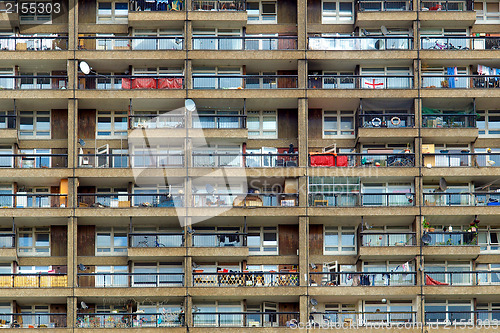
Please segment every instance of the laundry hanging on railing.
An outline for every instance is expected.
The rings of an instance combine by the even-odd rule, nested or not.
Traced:
[[[458,71],[457,67],[448,67],[447,70],[447,75],[454,76],[448,78],[448,87],[451,88],[455,88],[455,82],[459,80],[458,79],[456,76],[458,75]]]
[[[500,69],[488,67],[489,66],[479,65],[477,71],[479,75],[498,76],[500,76]],[[495,80],[498,80],[498,78],[495,78]]]

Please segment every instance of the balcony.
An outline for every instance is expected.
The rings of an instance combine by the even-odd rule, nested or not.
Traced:
[[[411,246],[416,246],[416,232],[404,232],[406,233],[398,232],[364,232],[360,234],[361,244],[362,247],[388,247]]]
[[[329,312],[312,312],[311,315],[313,322],[319,325],[342,325],[339,327],[347,327],[355,325],[355,327],[362,326],[371,327],[369,326],[374,325],[379,329],[381,324],[395,324],[397,325],[407,323],[415,323],[417,313],[414,311],[403,312],[391,311],[389,312],[385,311],[367,312],[369,311],[361,312],[350,312],[352,311],[338,312],[331,311]],[[386,305],[380,307],[385,309]]]
[[[424,156],[424,165],[429,164],[434,167],[500,167],[500,154],[496,153],[465,153],[456,154],[448,153],[434,154],[426,153]]]
[[[392,75],[388,76],[378,75],[308,75],[309,89],[413,89],[413,76],[407,75]]]
[[[319,286],[323,287],[328,286],[416,286],[416,272],[309,272],[310,286]]]
[[[170,194],[164,193],[160,194],[154,193],[147,194],[117,193],[101,193],[97,194],[87,193],[78,193],[78,207],[83,208],[126,208],[133,207],[156,208],[161,207],[166,208],[183,207],[183,195],[179,194]]]
[[[454,12],[473,11],[473,1],[469,0],[465,1],[459,1],[453,0],[451,1],[446,0],[442,1],[420,1],[420,11],[437,11]]]
[[[0,89],[5,90],[47,90],[66,89],[67,85],[67,75],[0,75]]]
[[[178,168],[184,166],[184,154],[175,152],[170,153],[159,154],[147,151],[143,153],[131,154],[78,154],[79,162],[78,166],[81,168]]]
[[[341,154],[317,153],[309,155],[310,165],[312,167],[415,167],[415,153],[403,153],[381,154],[376,153],[372,154],[360,153]]]
[[[2,323],[0,323],[0,328],[60,328],[67,327],[67,317],[66,313],[2,313],[1,317],[2,319]]]
[[[474,246],[478,245],[477,234],[476,232],[443,232],[435,231],[425,233],[430,236],[430,242],[425,245],[432,246]]]
[[[433,193],[423,193],[425,206],[498,206],[500,201],[500,192],[482,192],[442,193],[437,192]]]
[[[120,288],[136,287],[141,288],[173,287],[180,287],[184,285],[184,273],[78,273],[77,282],[80,287],[111,288],[113,287]]]
[[[246,1],[242,0],[193,0],[192,3],[192,10],[195,11],[246,11]]]
[[[67,287],[67,275],[60,273],[39,273],[37,274],[0,274],[0,288],[48,288]]]
[[[500,49],[500,37],[484,36],[438,36],[434,37],[428,36],[426,37],[421,37],[421,49],[424,50],[496,50]]]
[[[289,272],[221,272],[213,273],[193,272],[193,286],[196,287],[284,287],[299,286],[299,273]]]
[[[124,51],[122,50],[143,51],[168,50],[182,50],[184,46],[184,37],[176,36],[153,36],[149,37],[143,36],[140,37],[130,36],[123,37],[79,36],[79,50],[100,50],[104,51],[117,50]]]
[[[241,194],[234,193],[229,194],[193,194],[194,207],[294,207],[298,206],[298,194],[294,193],[254,193],[250,194],[240,193]]]
[[[67,194],[39,193],[18,193],[16,194],[0,194],[0,207],[3,208],[55,208],[60,207],[62,208],[67,207]]]
[[[87,75],[85,76],[80,76],[79,85],[79,89],[96,90],[129,90],[133,89],[142,90],[151,90],[180,89],[184,89],[184,77],[180,75],[171,76],[161,75]]]
[[[68,154],[0,154],[0,168],[44,168],[42,169],[51,168],[67,168]]]
[[[491,89],[500,87],[500,76],[496,75],[429,75],[424,73],[422,76],[422,88],[438,88],[453,89],[457,88],[466,89],[470,88],[485,89]]]
[[[259,37],[243,36],[192,36],[193,44],[193,50],[270,50],[297,50],[297,37],[293,36]]]
[[[193,89],[297,89],[298,75],[207,75],[193,74]]]
[[[64,50],[68,49],[68,36],[59,36],[0,36],[0,51],[43,51]]]
[[[309,193],[309,206],[312,207],[405,207],[414,206],[414,193],[360,193],[356,192],[342,193],[330,193],[318,192],[318,193]]]
[[[247,241],[247,233],[209,233],[201,232],[199,233],[193,233],[192,238],[193,247],[205,247],[218,248],[227,247],[231,248],[238,247],[246,247]]]
[[[177,327],[184,326],[184,312],[178,313],[138,313],[140,312],[132,313],[124,312],[120,313],[100,312],[98,313],[78,313],[76,317],[76,328],[154,328]]]
[[[385,36],[376,37],[362,36],[351,37],[347,36],[337,36],[333,37],[308,37],[308,50],[338,50],[342,51],[355,50],[409,50],[413,49],[413,38],[409,37],[399,36],[395,37]]]
[[[484,326],[487,321],[489,323],[491,319],[496,320],[500,317],[500,311],[495,310],[491,311],[490,310],[472,311],[471,312],[469,304],[465,305],[461,305],[449,306],[449,308],[457,308],[452,311],[433,311],[425,310],[425,324],[436,323],[440,324],[451,323],[458,323],[457,327],[463,328],[466,324],[471,325],[477,324],[476,325]],[[432,306],[432,308],[446,308],[441,304],[437,306]],[[465,308],[470,310],[465,311],[463,309]]]
[[[207,167],[211,168],[220,167],[241,167],[250,168],[283,167],[298,167],[298,153],[265,153],[259,154],[255,153],[233,153],[229,152],[225,153],[207,153],[197,152],[193,154],[193,167]]]
[[[408,11],[412,11],[412,1],[398,0],[358,0],[358,11],[363,12],[383,12],[387,11],[389,12],[396,11],[394,12]]]
[[[422,114],[422,127],[425,128],[476,128],[476,124],[477,114],[453,113],[440,113],[436,114]]]
[[[461,286],[484,286],[493,285],[495,286],[500,285],[500,272],[492,271],[447,271],[449,272],[441,271],[425,271],[425,285],[438,285]]]
[[[140,11],[179,11],[184,10],[184,2],[180,0],[175,0],[170,2],[166,2],[158,0],[154,0],[150,1],[146,0],[132,0],[129,6],[129,10],[133,12]]]
[[[169,247],[180,247],[184,246],[184,233],[130,233],[129,236],[129,247],[134,248],[146,248]]]
[[[415,125],[415,115],[407,113],[389,113],[385,114],[375,113],[359,113],[358,116],[358,120],[359,128],[413,128]]]
[[[292,320],[299,321],[299,312],[193,312],[193,319],[194,327],[289,327]]]
[[[129,129],[135,129],[139,128],[142,129],[168,129],[185,128],[185,114],[166,113],[161,114],[145,114],[129,115]]]

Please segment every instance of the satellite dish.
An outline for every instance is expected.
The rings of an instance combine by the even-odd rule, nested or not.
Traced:
[[[91,70],[91,68],[87,62],[83,61],[82,60],[79,64],[80,71],[86,75],[90,74]]]
[[[312,298],[310,301],[311,305],[314,306],[318,305],[318,301],[316,299]]]
[[[196,110],[196,106],[195,102],[191,99],[186,99],[185,102],[185,106],[186,110],[190,112],[194,112]]]
[[[80,138],[79,140],[78,138],[78,142],[82,147],[86,145],[84,144],[86,144],[84,140]]]
[[[439,181],[439,190],[443,191],[443,192],[447,190],[447,183],[445,179],[445,178],[442,177]]]
[[[215,188],[210,184],[206,184],[206,189],[207,193],[212,194],[215,192]]]
[[[421,239],[423,244],[426,245],[430,244],[432,240],[431,236],[427,233],[425,233],[422,237]]]
[[[388,35],[389,33],[388,29],[384,26],[381,26],[381,31],[384,36]]]
[[[310,264],[311,269],[315,269],[318,267],[313,263]]]
[[[88,309],[88,308],[87,304],[83,301],[81,301],[81,305],[82,309]]]
[[[87,269],[87,267],[80,263],[78,266],[79,266],[79,270],[82,271],[86,271]]]

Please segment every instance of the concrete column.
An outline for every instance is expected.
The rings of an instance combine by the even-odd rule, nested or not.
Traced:
[[[298,138],[299,160],[299,167],[306,167],[308,164],[308,101],[304,98],[299,98],[298,101]]]
[[[68,107],[67,105],[68,113],[68,164],[68,168],[74,168],[78,166],[78,154],[79,150],[78,143],[78,100],[74,99],[68,99]]]
[[[309,315],[309,297],[304,295],[300,295],[302,296],[299,296],[299,312],[300,310],[299,322],[304,323],[304,324],[308,321]]]
[[[308,265],[309,265],[308,261],[309,255],[308,250],[309,252],[308,239],[309,241],[308,232],[308,228],[309,218],[302,215],[299,219],[299,258],[300,286],[307,286],[309,282],[309,278],[308,273],[309,269]]]
[[[186,256],[185,263],[184,262],[185,278],[185,285],[188,287],[192,287],[193,285],[193,281],[192,274],[193,268],[192,270],[193,264],[192,257],[188,256]]]
[[[414,21],[412,26],[413,32],[413,49],[416,50],[420,48],[420,38],[419,23],[418,21]]]
[[[66,207],[71,208],[76,207],[78,206],[77,195],[77,191],[79,184],[78,178],[74,177],[69,177],[68,180],[68,191],[67,202]]]
[[[302,50],[306,49],[307,31],[307,0],[297,0],[297,21],[298,49]]]
[[[192,78],[192,64],[191,60],[187,59],[185,62],[185,66],[186,66],[184,73],[185,71],[185,85],[187,88],[188,89],[192,89],[193,85]]]
[[[307,60],[299,59],[298,62],[298,88],[301,89],[306,89],[308,84],[307,75],[308,71]]]
[[[184,30],[185,29],[184,35],[185,37],[185,49],[190,50],[192,50],[192,21],[189,21],[189,20],[185,22]]]
[[[421,85],[420,70],[420,65],[421,63],[419,59],[414,59],[413,63],[414,73],[414,88],[417,89],[422,86]]]
[[[74,50],[78,49],[78,13],[79,9],[78,0],[69,0],[68,23],[68,50]]]
[[[71,328],[75,327],[76,320],[77,304],[77,298],[73,296],[71,296],[67,298],[67,328]]]
[[[186,326],[189,327],[193,327],[193,323],[192,308],[193,307],[192,298],[192,297],[188,295],[185,298],[184,304],[185,322]]]
[[[72,288],[77,286],[77,269],[78,265],[77,260],[77,218],[73,217],[68,217],[67,234],[67,287]]]

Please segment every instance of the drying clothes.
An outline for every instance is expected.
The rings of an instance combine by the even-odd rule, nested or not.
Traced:
[[[448,67],[447,71],[447,75],[456,76],[457,74],[457,67]],[[449,77],[448,80],[448,87],[451,88],[455,88],[455,81],[458,79],[455,77]]]

